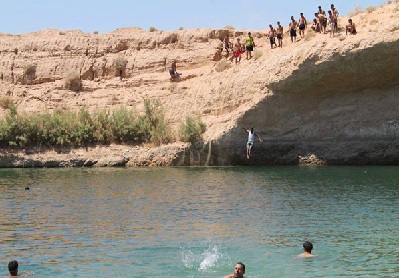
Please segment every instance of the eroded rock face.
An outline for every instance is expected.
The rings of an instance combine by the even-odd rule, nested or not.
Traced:
[[[156,31],[150,32],[135,28],[119,29],[108,34],[85,34],[79,31],[65,31],[49,30],[20,36],[0,35],[0,95],[13,98],[20,112],[51,111],[55,109],[78,109],[84,105],[91,110],[100,108],[113,109],[121,106],[136,107],[139,112],[143,110],[143,98],[159,99],[164,109],[167,120],[175,127],[188,115],[193,116],[200,114],[207,127],[202,146],[153,150],[139,149],[138,154],[126,160],[124,154],[114,149],[115,158],[111,160],[99,157],[87,157],[71,164],[96,165],[100,160],[103,165],[115,164],[136,166],[166,165],[291,165],[303,162],[328,164],[398,164],[399,160],[399,97],[399,20],[396,15],[399,3],[392,3],[381,7],[370,13],[357,15],[352,18],[358,27],[358,35],[347,37],[343,31],[334,38],[319,34],[308,36],[292,45],[285,36],[283,48],[271,50],[266,37],[266,30],[253,31],[259,55],[257,59],[246,60],[244,55],[241,63],[219,72],[215,69],[215,55],[226,33],[244,41],[247,30],[236,31],[204,29],[169,32]],[[254,156],[249,161],[244,154],[247,136],[241,127],[254,127],[265,143],[255,143]],[[79,69],[84,89],[77,93],[64,88],[63,78],[70,69]],[[177,83],[170,84],[168,70],[173,59],[177,59],[177,70],[189,78]],[[119,56],[127,60],[122,76],[115,70],[114,61]],[[35,74],[28,77],[23,72],[31,64],[36,65]],[[217,54],[217,59],[224,59],[225,51]],[[339,22],[346,22],[346,18],[340,18]],[[6,111],[0,108],[0,115]]]

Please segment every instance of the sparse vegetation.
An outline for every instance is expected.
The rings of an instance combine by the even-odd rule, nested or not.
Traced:
[[[184,27],[179,27],[178,31],[179,30],[184,30]]]
[[[24,72],[24,75],[30,83],[31,82],[36,78],[36,70],[37,66],[34,64],[28,64],[23,68]]]
[[[221,72],[232,67],[232,64],[223,59],[219,61],[216,64],[215,69],[217,72]]]
[[[393,32],[397,31],[398,29],[399,31],[399,25],[394,27],[389,31]]]
[[[120,56],[116,58],[113,60],[114,66],[115,64],[116,69],[121,70],[125,69],[128,62],[124,57]]]
[[[196,141],[200,140],[202,136],[206,129],[206,125],[202,122],[200,117],[194,118],[187,116],[184,122],[181,123],[179,129],[179,136],[182,141],[194,143]]]
[[[369,14],[370,13],[376,10],[376,7],[372,6],[368,7],[367,6],[366,10]]]
[[[235,30],[235,27],[231,26],[232,25],[228,25],[224,27],[224,29],[231,30]]]
[[[12,106],[14,105],[12,98],[8,96],[1,96],[0,99],[0,107],[4,109],[8,109]]]
[[[92,33],[96,35],[100,33],[98,31],[94,31],[94,32]]]
[[[82,82],[80,77],[80,73],[77,71],[71,71],[67,73],[64,79],[64,84],[65,88],[74,91],[78,91],[82,90]]]
[[[59,35],[66,35],[66,32],[62,31],[59,31]]]
[[[149,30],[149,32],[153,32],[158,31],[157,28],[153,27],[150,27]]]
[[[308,30],[310,31],[306,32],[304,39],[308,41],[309,40],[316,36],[316,32],[312,30]]]
[[[348,12],[349,17],[352,17],[361,13],[364,12],[364,8],[362,6],[358,5],[356,5],[352,11]]]
[[[128,143],[137,144],[145,142],[162,143],[171,141],[171,132],[164,119],[163,113],[158,101],[154,100],[144,99],[145,111],[144,115],[138,115],[134,109],[121,108],[113,111],[97,111],[93,113],[89,113],[87,108],[82,108],[78,111],[70,111],[58,110],[51,114],[47,113],[26,115],[19,115],[13,105],[8,108],[8,112],[6,116],[0,120],[0,146],[14,146],[25,147],[29,146],[68,147],[79,147],[91,144]]]
[[[113,62],[115,67],[117,71],[116,70],[116,75],[120,77],[121,81],[125,74],[126,68],[126,66],[128,62],[124,57],[120,56],[116,58],[115,58]]]
[[[254,60],[258,60],[263,54],[260,50],[255,50],[253,54],[253,56]]]
[[[373,19],[368,23],[371,25],[377,24],[378,23],[378,19]]]

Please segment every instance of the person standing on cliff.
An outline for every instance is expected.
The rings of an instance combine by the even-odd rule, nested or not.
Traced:
[[[243,128],[248,134],[248,139],[246,147],[246,155],[247,159],[250,159],[252,148],[254,144],[255,139],[255,135],[257,138],[258,136],[259,142],[263,142],[261,138],[255,133],[253,128],[252,128],[249,130]]]
[[[297,32],[297,27],[298,23],[297,22],[294,18],[295,17],[291,16],[291,21],[289,25],[290,31],[291,42],[296,42],[297,35],[296,30]]]
[[[307,27],[307,21],[303,14],[304,13],[300,13],[300,16],[298,20],[299,26],[299,34],[301,38],[303,38],[305,34],[305,30]]]
[[[278,43],[278,47],[281,47],[282,49],[283,43],[283,27],[280,23],[278,20],[276,30]]]
[[[276,35],[276,31],[270,23],[269,27],[270,29],[268,35],[270,42],[271,46],[271,50],[272,48],[273,50],[274,46],[277,47],[275,40]]]
[[[339,13],[337,9],[335,8],[334,4],[331,4],[331,10],[334,17],[335,22],[334,23],[334,32],[337,33],[338,33],[338,21]]]
[[[254,50],[255,44],[254,39],[251,34],[251,32],[248,32],[248,36],[246,38],[246,58],[247,60],[252,58],[252,51]]]

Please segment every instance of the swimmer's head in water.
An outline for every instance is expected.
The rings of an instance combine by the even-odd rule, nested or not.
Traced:
[[[313,248],[313,244],[311,242],[307,241],[306,240],[303,244],[303,247],[305,251],[311,253],[311,252]]]
[[[13,260],[9,262],[8,267],[10,274],[10,275],[15,276],[17,275],[18,269],[18,262],[15,260]]]

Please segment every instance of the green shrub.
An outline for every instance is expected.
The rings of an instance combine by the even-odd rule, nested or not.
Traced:
[[[165,143],[170,142],[171,138],[171,132],[165,121],[164,115],[162,110],[160,104],[159,100],[144,99],[145,115],[140,118],[140,129],[144,132],[143,138],[145,141],[149,141],[157,143]]]
[[[194,118],[189,117],[191,116],[187,116],[185,120],[185,121],[180,124],[179,132],[179,136],[181,140],[185,142],[189,142],[193,143],[198,140],[201,139],[203,133],[205,132],[206,128],[205,124],[201,121],[200,117]]]
[[[133,143],[153,142],[159,144],[171,141],[171,131],[165,120],[164,115],[158,100],[154,100],[144,99],[145,111],[144,115],[139,116],[133,109],[120,108],[113,111],[96,111],[93,113],[89,113],[86,107],[82,108],[78,111],[67,111],[59,110],[52,113],[42,113],[27,115],[28,114],[18,115],[15,105],[10,105],[6,116],[0,119],[0,145],[5,146],[17,146],[21,147],[34,146],[65,147],[63,146],[76,147],[85,146],[89,144]]]

